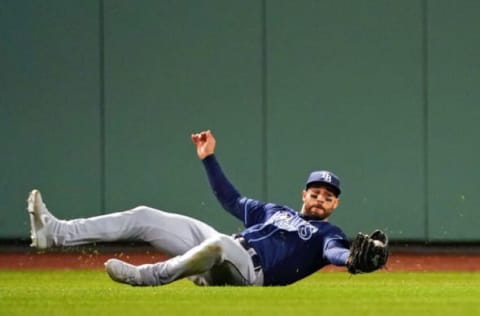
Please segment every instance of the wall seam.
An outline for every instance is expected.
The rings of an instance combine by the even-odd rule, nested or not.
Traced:
[[[105,214],[106,208],[106,134],[105,91],[105,42],[104,9],[104,0],[99,0],[99,65],[99,105],[100,127],[100,202],[101,212]]]
[[[267,33],[267,0],[263,0],[261,6],[261,60],[262,66],[261,73],[262,113],[262,184],[262,195],[265,201],[269,199],[268,194],[268,78]]]
[[[424,219],[425,229],[425,242],[430,242],[430,236],[429,229],[430,209],[429,196],[430,192],[429,181],[429,82],[428,78],[429,70],[429,47],[428,43],[429,37],[428,38],[429,33],[428,6],[428,0],[422,0],[422,14],[423,12],[422,21],[423,25],[422,26],[422,49],[423,53],[422,60],[423,65],[422,69],[423,99],[424,140],[424,177],[425,215]]]

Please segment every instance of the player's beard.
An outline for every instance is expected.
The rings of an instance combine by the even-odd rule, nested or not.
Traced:
[[[326,220],[330,214],[327,210],[326,210],[320,205],[312,204],[314,205],[305,205],[302,211],[302,214],[306,217],[317,220]]]

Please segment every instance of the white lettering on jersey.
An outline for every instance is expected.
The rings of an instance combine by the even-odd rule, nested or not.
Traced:
[[[294,216],[290,213],[286,212],[278,212],[268,219],[265,223],[265,225],[272,224],[279,228],[283,230],[292,232],[297,231],[299,237],[303,240],[309,240],[312,236],[312,235],[318,231],[318,228],[298,216]]]

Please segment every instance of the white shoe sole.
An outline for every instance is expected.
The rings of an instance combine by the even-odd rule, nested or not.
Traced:
[[[44,249],[48,247],[47,242],[45,237],[37,232],[41,229],[37,227],[38,223],[42,224],[40,218],[36,218],[41,216],[35,208],[36,201],[39,194],[39,190],[32,190],[28,198],[28,205],[27,209],[29,214],[31,231],[30,230],[31,236],[32,241],[30,246],[35,247],[39,249]]]

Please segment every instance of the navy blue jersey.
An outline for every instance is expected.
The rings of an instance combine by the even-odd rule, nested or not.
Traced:
[[[223,173],[214,155],[210,155],[203,160],[211,186],[217,198],[225,209],[243,222],[246,229],[241,233],[258,254],[262,265],[264,276],[264,285],[287,285],[299,280],[317,271],[327,264],[344,265],[350,253],[346,236],[339,228],[326,221],[309,219],[304,217],[290,207],[276,204],[262,202],[242,196],[228,180]]]

